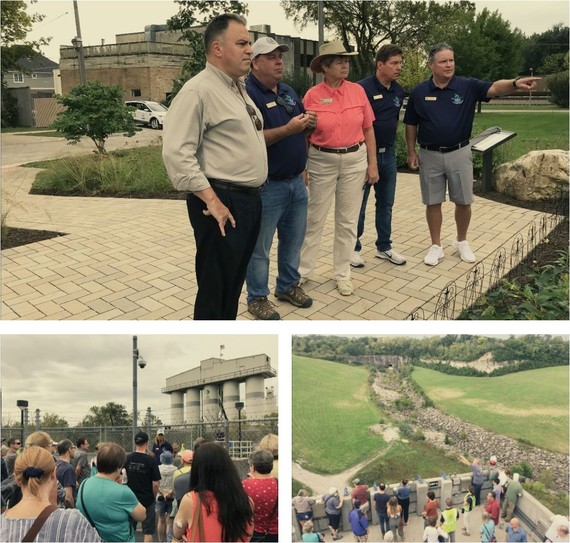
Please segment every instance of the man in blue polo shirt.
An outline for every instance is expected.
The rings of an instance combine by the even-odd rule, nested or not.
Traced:
[[[246,279],[248,311],[260,320],[279,320],[280,316],[269,299],[269,255],[275,231],[278,232],[278,273],[274,295],[278,298],[302,309],[312,306],[312,300],[299,285],[300,275],[298,271],[301,249],[306,231],[308,196],[304,175],[307,156],[307,145],[304,132],[317,126],[315,113],[305,111],[301,101],[293,89],[281,81],[284,70],[282,55],[290,49],[287,45],[279,44],[271,37],[263,37],[254,42],[251,60],[251,73],[246,82],[247,92],[264,116],[264,135],[267,147],[269,170],[268,177],[261,194],[262,210],[260,233],[247,269]]]
[[[375,223],[377,235],[376,246],[376,257],[387,260],[397,265],[406,264],[406,259],[392,249],[391,231],[392,209],[394,202],[396,186],[396,155],[394,145],[400,110],[404,99],[404,90],[396,81],[402,68],[402,49],[396,45],[386,43],[378,51],[376,57],[376,73],[358,82],[365,90],[375,115],[373,124],[378,154],[379,181],[373,184],[375,195]],[[360,238],[364,231],[365,213],[371,185],[367,184],[364,190],[363,199],[359,217],[355,250],[351,259],[351,266],[357,268],[364,267],[364,260],[360,254],[361,246]]]
[[[487,101],[493,97],[511,94],[518,89],[532,90],[540,78],[529,77],[499,80],[494,82],[455,76],[455,63],[452,46],[439,43],[430,50],[428,64],[433,76],[416,86],[411,93],[404,118],[409,166],[413,169],[420,168],[420,183],[423,202],[426,206],[426,216],[432,244],[424,260],[425,264],[435,267],[445,255],[441,241],[442,214],[441,205],[445,200],[446,185],[451,201],[455,203],[455,218],[458,238],[451,243],[463,261],[471,263],[477,261],[466,238],[471,216],[471,205],[473,201],[473,173],[470,140],[477,101]],[[416,153],[416,139],[420,146],[419,157]]]

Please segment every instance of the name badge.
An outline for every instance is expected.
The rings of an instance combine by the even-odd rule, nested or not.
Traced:
[[[275,107],[277,106],[275,105],[277,105],[275,101],[271,102],[270,102],[266,104],[266,107],[269,109]]]
[[[425,101],[436,101],[437,99],[437,97],[433,96],[426,96],[425,99]]]
[[[334,102],[332,98],[321,98],[320,101],[320,103],[326,104]]]
[[[376,100],[383,99],[383,95],[381,94],[373,96],[373,99]]]

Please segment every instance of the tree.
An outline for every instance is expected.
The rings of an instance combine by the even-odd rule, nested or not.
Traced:
[[[45,428],[69,428],[69,423],[65,419],[54,413],[46,412],[42,418],[41,426]]]
[[[570,28],[559,22],[546,31],[540,34],[533,34],[527,39],[523,49],[523,68],[526,74],[532,69],[535,74],[545,74],[544,67],[548,56],[568,53],[569,49]]]
[[[107,86],[99,81],[90,81],[83,85],[79,85],[73,88],[67,96],[57,96],[58,102],[65,106],[65,110],[58,115],[52,126],[73,144],[79,142],[83,136],[89,137],[95,144],[98,153],[105,154],[105,142],[112,133],[123,132],[125,136],[131,137],[138,131],[131,110],[123,101],[123,88],[116,86]]]
[[[180,40],[189,44],[189,55],[183,66],[181,76],[173,82],[173,90],[169,98],[169,104],[187,80],[201,71],[205,66],[205,51],[203,37],[203,29],[214,16],[230,12],[244,15],[248,13],[246,3],[234,0],[210,1],[174,0],[179,6],[179,12],[166,22],[170,29],[181,31]]]
[[[17,102],[8,92],[4,92],[6,85],[4,78],[7,71],[16,69],[20,70],[18,60],[25,58],[32,58],[40,54],[39,47],[48,43],[50,39],[42,38],[36,41],[26,41],[26,36],[32,28],[32,24],[43,20],[44,16],[39,14],[31,14],[26,13],[27,4],[22,0],[0,2],[1,16],[1,43],[0,64],[2,87],[2,126],[13,126],[17,119]]]
[[[87,414],[82,421],[81,426],[130,426],[132,423],[132,419],[124,405],[113,402],[109,402],[103,406],[92,406]]]
[[[452,46],[455,52],[456,69],[457,75],[470,76],[492,81],[517,76],[522,66],[522,53],[524,37],[519,28],[511,29],[510,22],[504,20],[498,11],[491,12],[486,8],[479,13],[470,12],[456,19],[456,25],[452,30],[441,27],[438,41],[444,41]]]
[[[467,1],[444,2],[401,0],[388,0],[380,2],[373,2],[365,0],[346,0],[342,2],[334,1],[323,1],[324,27],[342,41],[347,50],[354,46],[359,53],[354,59],[356,69],[352,75],[351,79],[360,79],[373,71],[375,54],[380,45],[387,43],[393,43],[413,49],[418,46],[425,47],[433,41],[432,36],[435,28],[452,28],[455,18],[463,16],[464,12],[475,11],[475,4]],[[302,29],[310,22],[317,21],[318,1],[282,0],[280,5],[284,8],[287,18],[291,18]]]

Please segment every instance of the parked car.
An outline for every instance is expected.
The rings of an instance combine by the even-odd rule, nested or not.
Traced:
[[[134,108],[133,114],[136,122],[150,127],[154,129],[158,129],[163,127],[163,122],[168,110],[165,106],[157,102],[151,101],[126,101],[126,105]]]

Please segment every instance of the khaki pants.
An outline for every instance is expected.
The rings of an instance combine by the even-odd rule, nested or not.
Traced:
[[[335,203],[333,258],[334,279],[350,279],[350,261],[356,240],[358,218],[361,205],[367,167],[367,156],[366,145],[362,145],[356,153],[336,154],[319,151],[311,146],[309,150],[307,168],[309,175],[309,197],[307,230],[301,253],[299,272],[302,277],[309,277],[314,271],[319,253],[321,238],[328,213],[334,197]]]

